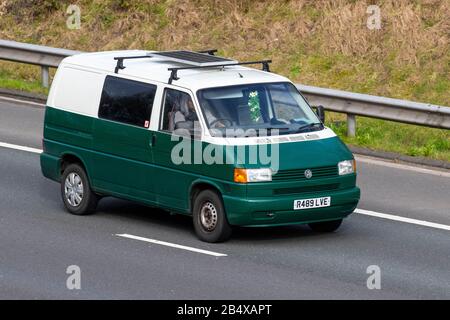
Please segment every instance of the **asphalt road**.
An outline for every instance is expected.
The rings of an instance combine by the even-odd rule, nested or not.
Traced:
[[[103,198],[95,215],[80,217],[66,213],[59,197],[59,185],[42,177],[40,171],[38,154],[0,147],[0,299],[201,299],[450,299],[450,231],[403,222],[358,214],[350,215],[338,232],[331,234],[317,234],[302,226],[256,229],[238,228],[229,242],[218,244],[206,244],[195,238],[190,218],[181,216],[172,216],[164,212],[118,199]],[[363,160],[358,163],[358,184],[363,192],[358,208],[450,226],[450,174],[436,172],[432,173]],[[41,148],[43,109],[0,99],[0,142],[37,148]],[[128,234],[225,254],[220,257],[120,237],[116,234]],[[66,268],[71,265],[78,265],[81,271],[81,290],[68,290]],[[366,271],[370,265],[379,266],[381,273],[381,289],[368,290],[366,283],[369,276]]]

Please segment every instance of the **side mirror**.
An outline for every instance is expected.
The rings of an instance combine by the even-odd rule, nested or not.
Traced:
[[[321,105],[313,107],[312,107],[314,111],[318,117],[321,122],[324,123],[325,123],[325,110],[323,106]]]

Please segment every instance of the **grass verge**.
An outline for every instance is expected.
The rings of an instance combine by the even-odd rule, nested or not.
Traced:
[[[327,124],[345,143],[357,146],[365,147],[373,150],[377,150],[400,153],[405,155],[427,157],[433,159],[446,161],[450,162],[450,131],[446,130],[399,123],[389,121],[356,116],[357,129],[355,137],[347,137],[347,129],[344,115],[329,112],[325,115],[328,117]]]
[[[240,60],[273,59],[271,68],[274,72],[288,76],[293,82],[316,86],[442,105],[450,107],[450,0],[320,0],[268,0],[264,1],[242,0],[217,1],[204,0],[2,0],[0,4],[0,38],[84,51],[96,51],[134,48],[156,50],[218,48],[219,54]],[[357,137],[346,138],[345,116],[328,114],[331,127],[348,143],[373,149],[450,161],[450,130],[433,129],[357,117]],[[0,62],[0,87],[40,93],[48,93],[40,84],[40,71],[38,67]],[[73,4],[80,8],[81,29],[68,29],[66,23],[69,16],[66,9]],[[368,6],[374,4],[380,7],[381,29],[368,29]]]

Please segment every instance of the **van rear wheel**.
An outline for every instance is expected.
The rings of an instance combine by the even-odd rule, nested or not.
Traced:
[[[230,238],[232,231],[231,227],[228,222],[221,197],[215,192],[211,190],[205,190],[200,192],[194,201],[193,210],[193,222],[195,231],[199,239],[203,241],[212,243],[225,241]]]
[[[83,167],[78,164],[71,164],[64,170],[61,181],[61,194],[64,205],[69,212],[76,215],[86,215],[92,213],[96,208],[98,201],[98,196],[91,190],[87,176],[87,175]]]
[[[343,220],[342,219],[338,219],[340,220],[337,220],[321,222],[312,223],[308,224],[310,228],[314,231],[319,232],[333,232],[337,230],[340,226],[341,225]]]

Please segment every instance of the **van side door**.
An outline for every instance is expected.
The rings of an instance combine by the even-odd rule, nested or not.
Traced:
[[[122,196],[134,200],[153,203],[155,199],[153,177],[153,159],[150,144],[151,144],[150,119],[157,89],[156,85],[113,76],[106,76],[103,88],[98,114],[98,120],[95,124],[93,149],[97,151],[94,156],[93,169],[94,184],[98,190],[103,190],[108,194]]]
[[[180,212],[189,212],[189,190],[192,183],[202,174],[203,168],[202,164],[195,164],[194,154],[196,153],[196,145],[200,147],[201,154],[201,130],[193,99],[190,91],[179,88],[175,88],[165,87],[162,97],[159,125],[154,132],[155,135],[152,148],[155,166],[155,181],[158,181],[158,187],[156,190],[159,205]]]

